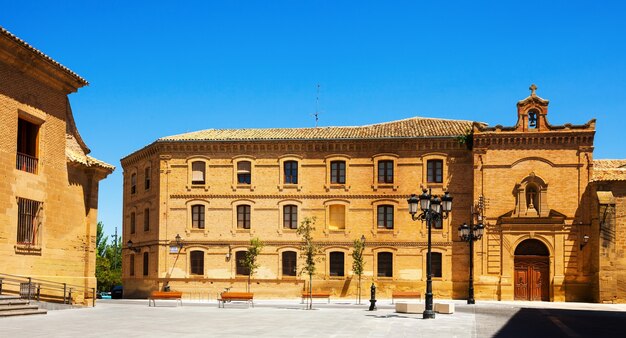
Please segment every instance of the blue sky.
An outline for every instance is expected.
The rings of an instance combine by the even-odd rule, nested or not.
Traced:
[[[539,96],[551,100],[548,118],[552,124],[582,124],[593,118],[598,119],[594,158],[626,158],[626,146],[613,140],[623,132],[626,101],[626,4],[618,1],[469,1],[465,2],[277,1],[62,1],[5,1],[0,12],[0,25],[87,79],[91,84],[70,97],[79,130],[95,156],[119,168],[100,185],[99,219],[105,223],[106,233],[112,234],[116,225],[121,234],[122,176],[119,159],[163,136],[210,128],[289,127],[314,127],[316,87],[320,83],[320,125],[360,125],[418,116],[481,121],[491,124],[513,125],[516,121],[516,102],[528,96],[530,83],[537,83]]]

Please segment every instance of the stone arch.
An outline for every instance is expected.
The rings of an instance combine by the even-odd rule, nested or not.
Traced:
[[[532,238],[527,238],[517,243],[514,252],[514,300],[550,301],[550,250],[547,245],[538,239]]]

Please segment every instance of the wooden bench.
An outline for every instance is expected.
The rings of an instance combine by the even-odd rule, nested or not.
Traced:
[[[301,302],[302,303],[304,303],[305,299],[318,298],[326,298],[328,299],[328,303],[330,303],[330,292],[312,292],[311,294],[308,292],[302,292],[301,297],[302,297]]]
[[[254,308],[253,297],[253,293],[243,292],[222,292],[217,300],[218,300],[218,308],[224,307],[226,302],[237,301],[245,301]]]
[[[182,307],[182,292],[168,291],[170,292],[158,291],[152,291],[152,292],[148,299],[149,301],[149,306],[150,306],[154,305],[156,307],[155,299],[172,300],[177,300],[177,306],[179,302]]]
[[[394,300],[397,299],[419,299],[421,302],[421,293],[419,292],[405,291],[393,291],[392,294],[392,304],[394,304]]]

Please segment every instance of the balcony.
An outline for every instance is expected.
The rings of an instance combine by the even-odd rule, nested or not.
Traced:
[[[37,174],[38,163],[38,159],[36,157],[22,153],[17,152],[16,164],[16,168],[19,170],[25,171],[30,173]]]

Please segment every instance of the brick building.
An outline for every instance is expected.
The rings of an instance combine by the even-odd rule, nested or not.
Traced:
[[[406,198],[424,186],[440,196],[446,188],[454,198],[453,212],[433,232],[433,288],[436,297],[463,298],[467,296],[469,252],[468,244],[459,240],[457,227],[464,222],[485,223],[485,237],[476,243],[474,260],[477,299],[502,299],[604,301],[609,282],[619,280],[624,275],[611,270],[605,259],[623,260],[618,246],[612,251],[600,248],[598,230],[600,218],[593,168],[594,120],[582,125],[553,126],[547,122],[548,102],[537,96],[533,85],[531,95],[517,104],[517,122],[514,127],[490,126],[478,122],[424,118],[416,118],[358,127],[328,127],[318,128],[207,130],[165,137],[123,158],[124,180],[124,241],[130,245],[123,255],[123,280],[127,296],[142,297],[166,284],[192,298],[212,298],[227,286],[243,291],[248,277],[239,262],[252,237],[266,243],[259,258],[260,268],[253,278],[252,290],[259,297],[297,297],[306,284],[298,272],[302,266],[299,254],[301,242],[294,230],[305,217],[316,217],[314,240],[321,245],[323,252],[313,284],[315,289],[330,291],[335,297],[355,296],[357,280],[351,271],[353,241],[365,237],[365,283],[375,282],[380,295],[390,297],[392,290],[425,290],[427,226],[410,218]],[[623,176],[613,185],[623,204]],[[623,210],[613,217],[623,227]],[[616,300],[622,300],[625,292],[617,291]],[[175,241],[178,235],[182,241],[182,250]]]
[[[92,288],[96,286],[95,271],[95,241],[97,217],[98,183],[113,171],[113,167],[88,155],[90,151],[83,141],[76,127],[68,98],[69,94],[88,84],[84,79],[4,29],[0,27],[0,175],[0,253],[2,259],[0,274],[27,276]],[[75,300],[81,302],[86,295],[74,294]],[[11,287],[5,282],[4,292]]]

